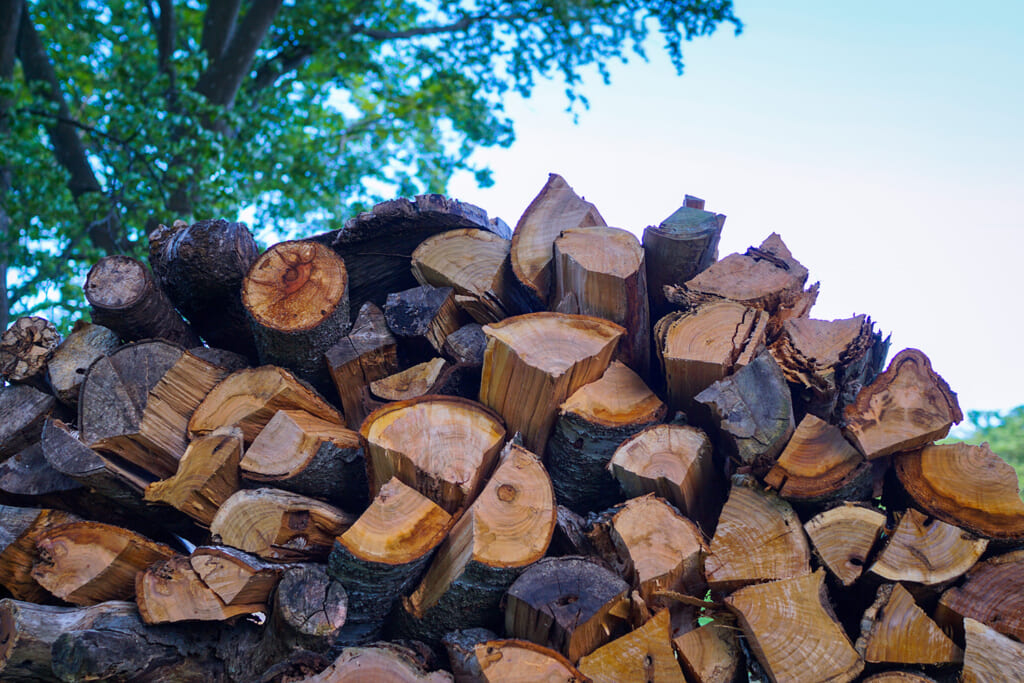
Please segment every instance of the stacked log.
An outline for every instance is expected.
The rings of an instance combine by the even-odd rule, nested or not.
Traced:
[[[36,317],[17,320],[0,343],[4,387],[0,388],[0,679],[7,681],[163,680],[246,681],[738,681],[968,681],[1024,679],[1024,506],[1013,470],[989,447],[939,442],[962,417],[956,396],[921,350],[903,349],[886,365],[888,342],[866,315],[827,321],[810,317],[819,287],[778,235],[719,261],[716,247],[725,220],[694,197],[642,239],[607,225],[596,207],[553,173],[512,231],[477,207],[435,195],[384,202],[332,233],[276,244],[260,255],[245,225],[219,220],[162,227],[151,236],[150,265],[116,256],[97,263],[86,286],[96,324],[80,321],[62,342],[53,324]]]

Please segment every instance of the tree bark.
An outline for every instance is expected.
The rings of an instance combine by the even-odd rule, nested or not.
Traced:
[[[430,285],[423,285],[409,290],[388,294],[384,309],[384,317],[389,328],[398,339],[400,358],[404,358],[402,365],[409,365],[428,359],[441,352],[446,337],[467,322],[464,313],[455,305],[454,290],[449,287],[434,287]]]

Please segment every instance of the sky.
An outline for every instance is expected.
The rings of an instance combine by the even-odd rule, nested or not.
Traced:
[[[920,348],[958,396],[962,410],[1004,410],[1024,403],[1024,91],[1024,2],[979,0],[971,3],[859,0],[738,2],[734,6],[745,27],[738,37],[729,27],[684,45],[685,74],[678,77],[659,43],[648,43],[649,63],[638,59],[613,67],[610,87],[592,73],[583,90],[591,105],[573,123],[560,82],[541,83],[530,99],[512,98],[505,105],[516,126],[517,140],[510,148],[480,150],[473,159],[492,168],[496,185],[480,190],[468,173],[452,179],[448,195],[480,206],[513,226],[552,171],[561,174],[578,193],[596,205],[608,223],[637,233],[669,216],[688,193],[706,199],[707,209],[727,215],[719,254],[742,251],[776,231],[822,289],[811,317],[828,320],[866,313],[891,340],[890,358],[905,347]]]

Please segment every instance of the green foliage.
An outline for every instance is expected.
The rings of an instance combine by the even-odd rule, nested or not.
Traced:
[[[511,90],[528,96],[537,77],[564,79],[571,109],[587,105],[579,89],[583,70],[595,69],[608,81],[608,63],[642,54],[652,32],[658,32],[678,71],[683,69],[681,42],[712,33],[723,22],[741,30],[730,0],[358,0],[244,1],[236,26],[258,11],[270,11],[269,28],[258,34],[252,61],[238,71],[238,89],[226,87],[211,75],[224,64],[206,44],[207,3],[196,0],[165,2],[130,0],[25,0],[24,5],[59,83],[59,94],[26,77],[24,59],[15,67],[14,79],[0,84],[0,164],[11,172],[11,186],[0,200],[11,220],[0,265],[11,270],[10,305],[15,315],[46,307],[57,319],[82,307],[79,285],[89,264],[104,253],[103,233],[123,252],[142,255],[147,230],[177,218],[235,217],[241,208],[254,207],[257,233],[284,235],[330,229],[355,211],[384,197],[442,191],[455,170],[471,170],[482,185],[490,182],[487,169],[473,167],[469,154],[479,146],[510,145],[514,129],[501,104]],[[51,134],[57,124],[74,127],[100,190],[72,192],[67,160]],[[173,25],[173,50],[160,52],[160,29]],[[116,219],[100,231],[96,222],[109,215]]]
[[[967,443],[978,444],[987,442],[992,450],[1015,468],[1019,482],[1024,483],[1024,404],[1007,412],[991,411],[970,411],[967,417],[969,425],[974,429],[969,438],[963,440]]]

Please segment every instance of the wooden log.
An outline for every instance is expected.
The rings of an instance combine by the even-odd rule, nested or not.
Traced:
[[[875,602],[865,611],[861,624],[861,633],[854,646],[867,663],[939,665],[957,663],[963,661],[963,652],[917,604],[911,594],[900,583],[880,585]]]
[[[155,277],[172,302],[198,333],[211,346],[230,350],[243,355],[251,361],[256,361],[256,348],[241,299],[242,280],[258,257],[259,249],[246,224],[219,219],[208,219],[191,224],[176,220],[171,227],[161,225],[149,235],[149,261]]]
[[[68,477],[54,468],[45,458],[41,444],[35,443],[0,463],[0,503],[32,507],[54,507],[90,515],[95,507],[88,491],[78,482]]]
[[[97,358],[112,353],[120,344],[116,333],[105,327],[85,322],[80,320],[75,325],[71,332],[54,351],[47,364],[46,368],[49,385],[54,395],[59,401],[73,410],[77,409],[80,389],[88,369]]]
[[[113,255],[100,258],[89,272],[83,290],[92,310],[92,321],[115,331],[124,342],[153,338],[162,338],[187,348],[200,345],[200,340],[194,329],[183,320],[152,276],[148,268],[140,261],[124,255]]]
[[[485,683],[582,683],[590,680],[577,669],[561,654],[551,649],[524,640],[509,639],[505,640],[491,640],[477,644],[474,650],[474,659],[479,669],[479,677],[464,680]],[[460,683],[460,678],[456,675],[455,682]]]
[[[601,378],[578,389],[560,407],[552,436],[547,447],[546,460],[558,501],[576,512],[584,513],[609,507],[619,500],[619,485],[607,469],[619,444],[644,429],[661,422],[668,409],[635,372],[617,361],[611,363]]]
[[[357,429],[370,410],[364,405],[363,390],[370,382],[387,376],[398,370],[397,343],[387,326],[383,313],[376,305],[368,302],[362,306],[349,334],[329,349],[325,355],[329,370],[343,408],[350,429]]]
[[[383,643],[369,647],[346,647],[329,667],[317,675],[304,678],[302,683],[373,683],[377,681],[392,683],[442,683],[454,681],[449,672],[439,671],[428,673],[412,652],[405,648],[391,643]]]
[[[608,319],[622,326],[626,331],[620,342],[619,356],[622,361],[643,377],[648,376],[650,361],[650,321],[644,253],[639,241],[632,233],[622,229],[606,227],[588,227],[564,229],[554,242],[554,286],[552,307],[563,312],[587,315]]]
[[[47,531],[55,527],[79,519],[74,515],[61,510],[28,508],[0,505],[0,583],[14,599],[35,602],[44,602],[49,594],[31,575],[32,567],[37,558],[36,543]]]
[[[398,339],[400,356],[404,356],[407,364],[415,363],[433,356],[441,352],[446,337],[468,321],[464,314],[455,303],[454,290],[450,287],[434,287],[430,285],[423,285],[414,288],[389,294],[384,307],[384,317],[388,327]]]
[[[211,534],[222,543],[273,561],[289,562],[325,559],[336,537],[350,527],[354,521],[353,517],[339,509],[315,499],[278,489],[263,488],[237,491],[221,505],[210,525]]]
[[[365,461],[358,434],[334,422],[327,421],[301,410],[279,410],[252,442],[241,461],[242,476],[247,480],[324,500],[348,510],[362,509],[368,503],[368,485],[366,476]]]
[[[313,241],[286,241],[271,247],[254,262],[242,284],[241,300],[249,319],[260,363],[278,365],[290,370],[323,393],[332,386],[324,354],[346,334],[349,328],[348,274],[343,260],[328,248]]]
[[[682,669],[688,680],[694,683],[737,683],[741,680],[747,680],[745,662],[738,640],[735,627],[719,619],[674,637],[673,641]]]
[[[47,530],[41,534],[36,543],[38,559],[32,570],[32,577],[52,594],[68,602],[79,605],[90,605],[107,600],[118,600],[132,598],[135,588],[135,575],[154,562],[170,558],[175,552],[168,546],[154,542],[139,534],[123,528],[95,522],[79,521],[64,524]]]
[[[663,609],[639,628],[601,647],[580,659],[578,666],[581,673],[596,683],[648,683],[655,681],[670,683],[682,683],[686,680],[676,659],[670,635],[669,610]]]
[[[510,255],[511,266],[517,286],[511,288],[510,292],[517,309],[525,311],[542,311],[547,308],[554,280],[553,247],[555,241],[562,231],[571,228],[607,225],[596,207],[578,196],[561,176],[552,173],[538,195],[532,201],[518,221],[512,236]]]
[[[348,608],[348,598],[344,587],[328,574],[326,566],[322,564],[307,563],[287,567],[275,592],[264,642],[271,636],[274,642],[274,650],[288,653],[301,650],[326,653],[333,647],[347,618]]]
[[[966,641],[963,664],[962,679],[964,683],[979,683],[991,681],[1014,681],[1013,676],[1020,676],[1021,661],[1024,661],[1024,644],[1005,636],[974,619],[966,618],[964,622]]]
[[[853,585],[861,575],[872,552],[886,525],[886,515],[878,510],[853,503],[846,503],[820,513],[805,523],[804,528],[812,543],[814,552],[828,570],[846,587]]]
[[[189,558],[190,565],[205,585],[209,587],[226,605],[268,603],[274,588],[278,583],[283,571],[282,566],[266,562],[256,556],[228,546],[201,546],[194,549]]]
[[[724,503],[723,486],[713,464],[711,443],[702,430],[686,425],[668,424],[648,427],[620,444],[609,463],[609,469],[627,496],[633,498],[650,493],[654,493],[670,502],[681,512],[696,523],[709,537],[714,530],[719,511]]]
[[[884,372],[858,394],[855,402],[844,410],[847,434],[858,449],[870,460],[898,452],[911,450],[945,437],[952,425],[960,422],[963,418],[956,396],[942,378],[932,370],[930,361],[923,353],[915,349],[905,349],[894,357]]]
[[[15,320],[0,337],[0,379],[15,384],[27,384],[43,391],[49,391],[47,379],[47,369],[48,363],[61,341],[60,335],[53,323],[41,317],[35,316],[24,316]]]
[[[329,573],[345,586],[348,593],[349,608],[347,621],[339,637],[342,643],[370,642],[379,635],[385,620],[400,596],[413,586],[420,576],[435,549],[443,540],[451,525],[452,517],[432,501],[393,477],[382,486],[371,504],[348,530],[337,538],[329,558]]]
[[[915,671],[892,670],[878,673],[864,678],[864,683],[937,683],[937,679]]]
[[[542,312],[513,317],[483,328],[488,338],[480,391],[480,402],[501,414],[509,431],[522,433],[525,447],[535,453],[543,453],[557,417],[557,409],[574,391],[604,375],[624,329],[609,321],[591,317]]]
[[[387,404],[367,417],[360,429],[360,435],[364,443],[371,494],[375,496],[385,482],[396,477],[442,507],[450,514],[455,514],[469,505],[483,487],[503,445],[506,434],[497,415],[479,404],[462,398],[443,396],[427,396],[421,398]]]
[[[455,683],[479,683],[483,678],[481,663],[477,658],[476,651],[477,646],[497,639],[497,635],[491,630],[480,628],[460,629],[447,633],[442,639],[442,643],[448,656],[449,666],[454,678]],[[540,647],[530,643],[531,646]]]
[[[716,261],[719,242],[726,216],[703,210],[703,201],[688,196],[683,205],[658,225],[645,228],[642,240],[645,256],[651,311],[657,318],[670,311],[663,287],[689,281]]]
[[[977,564],[967,573],[966,580],[958,586],[948,589],[941,597],[934,613],[935,620],[944,628],[960,631],[962,619],[972,618],[1018,641],[1024,641],[1024,550],[1018,550],[989,558]]]
[[[40,391],[28,385],[13,385],[0,388],[0,461],[16,454],[41,439],[41,434],[45,420],[54,410],[56,401],[52,395]]]
[[[936,585],[951,581],[967,572],[979,559],[988,546],[988,540],[980,538],[955,526],[930,517],[913,508],[908,508],[899,518],[898,524],[869,571],[874,574],[890,581],[911,582],[927,585]]]
[[[524,572],[509,588],[506,599],[505,630],[509,636],[526,640],[554,649],[574,663],[622,632],[628,611],[625,607],[630,586],[609,570],[585,558],[573,557],[542,559]]]
[[[189,352],[201,359],[226,370],[230,373],[250,367],[250,363],[247,357],[226,349],[214,348],[202,346],[190,348]]]
[[[738,475],[733,478],[731,491],[720,516],[705,564],[705,573],[710,588],[714,591],[728,591],[748,584],[799,577],[810,574],[810,549],[800,521],[789,504],[772,492],[763,490],[753,477]]]
[[[445,359],[438,357],[429,361],[415,365],[402,371],[374,381],[370,383],[369,388],[374,396],[384,401],[399,401],[412,399],[436,392],[432,390],[447,366]]]
[[[165,560],[155,562],[135,576],[135,598],[143,621],[148,624],[159,624],[186,621],[223,621],[240,615],[266,611],[266,603],[236,603],[228,605],[210,587],[206,585],[192,567],[188,556],[176,555]]]
[[[442,349],[442,354],[456,364],[466,364],[482,368],[487,341],[482,325],[477,323],[468,323],[448,335]]]
[[[895,470],[902,486],[918,506],[927,513],[985,538],[1018,541],[1024,539],[1024,502],[1021,498],[1015,470],[992,451],[986,443],[978,446],[955,443],[931,446],[894,457]]]

